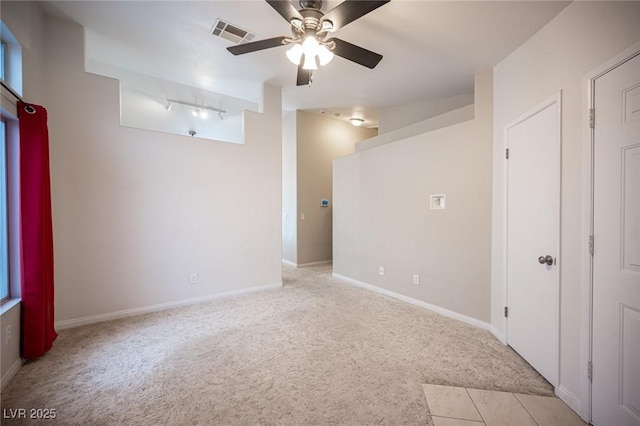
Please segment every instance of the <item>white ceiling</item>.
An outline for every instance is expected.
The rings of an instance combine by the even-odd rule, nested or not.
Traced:
[[[42,2],[45,12],[81,23],[87,30],[87,61],[93,61],[256,102],[259,98],[262,81],[277,84],[283,87],[283,107],[287,110],[299,109],[314,110],[324,109],[331,113],[340,112],[346,117],[358,112],[369,120],[366,124],[374,124],[379,108],[425,100],[449,97],[472,92],[474,72],[492,67],[524,42],[570,3],[562,1],[440,1],[394,0],[336,32],[334,36],[374,51],[384,56],[379,65],[371,70],[338,57],[315,73],[312,87],[295,85],[296,68],[285,56],[286,46],[234,57],[225,49],[233,43],[209,34],[214,21],[219,18],[257,34],[256,40],[290,34],[290,25],[263,0],[208,1],[48,1]],[[324,13],[337,5],[341,1],[324,1]]]

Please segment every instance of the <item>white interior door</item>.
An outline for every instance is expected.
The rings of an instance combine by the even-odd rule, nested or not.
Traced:
[[[557,261],[559,247],[560,143],[560,94],[507,127],[505,133],[509,152],[507,164],[508,185],[507,192],[507,343],[524,358],[554,386],[558,384],[559,336],[559,269]]]
[[[595,80],[594,187],[594,244],[593,275],[592,422],[597,425],[640,425],[640,56],[637,56]]]

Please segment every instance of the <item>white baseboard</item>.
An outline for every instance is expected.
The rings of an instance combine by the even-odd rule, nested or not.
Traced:
[[[282,259],[282,263],[286,265],[290,266],[294,268],[297,268],[298,266],[297,264],[288,260],[284,259]]]
[[[556,391],[557,396],[579,416],[581,416],[581,404],[579,399],[564,387],[565,386],[560,385]]]
[[[94,315],[90,316],[67,320],[59,321],[55,323],[55,329],[60,330],[121,318],[166,310],[173,308],[197,304],[217,299],[235,296],[262,291],[280,288],[282,287],[282,282],[277,284],[252,287],[244,289],[236,290],[220,293],[194,298],[185,299],[177,301],[118,311],[110,313]]]
[[[450,318],[461,321],[470,325],[478,327],[486,330],[490,330],[490,324],[482,321],[435,305],[397,293],[360,281],[335,273],[333,273],[333,277],[357,286],[377,292],[400,300],[435,312]]]
[[[489,331],[502,343],[505,345],[507,345],[506,335],[502,332],[498,331],[493,325],[490,325]]]
[[[24,361],[22,358],[18,358],[12,365],[2,378],[1,377],[0,391],[4,391],[5,388],[9,383],[12,379],[18,372],[22,366]]]
[[[328,260],[313,262],[301,264],[298,264],[297,267],[304,267],[320,265],[331,264],[332,262],[331,258],[330,260]]]
[[[333,263],[332,262],[332,260],[319,261],[301,264],[297,264],[291,261],[284,259],[282,259],[282,263],[292,267],[297,268],[313,266],[329,264]]]

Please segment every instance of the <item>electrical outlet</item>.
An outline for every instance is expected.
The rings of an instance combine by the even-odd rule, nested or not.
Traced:
[[[190,284],[197,284],[198,282],[198,274],[196,273],[191,273],[190,276]]]
[[[380,276],[384,276],[385,270],[384,272],[384,268],[385,267],[381,266],[379,268],[379,274]]]
[[[9,344],[12,339],[12,325],[8,325],[5,329],[5,345],[9,345]]]
[[[413,277],[413,284],[415,285],[419,285],[420,283],[420,279],[418,274],[414,274]]]

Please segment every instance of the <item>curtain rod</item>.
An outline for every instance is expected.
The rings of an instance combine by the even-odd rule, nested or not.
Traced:
[[[29,114],[34,114],[36,113],[36,109],[30,104],[25,101],[18,93],[9,86],[2,80],[0,80],[0,82],[3,88],[7,90],[15,99],[21,102],[25,105],[24,110]]]
[[[25,104],[28,104],[22,97],[9,86],[3,81],[1,79],[0,82],[3,88],[7,90],[9,92],[18,100]]]

